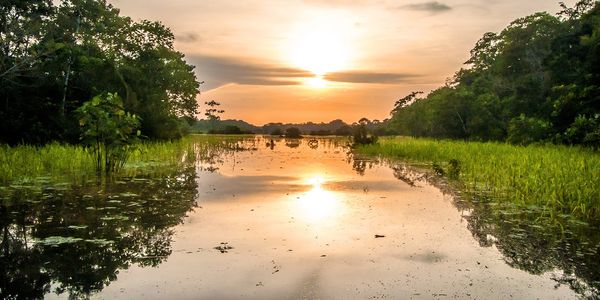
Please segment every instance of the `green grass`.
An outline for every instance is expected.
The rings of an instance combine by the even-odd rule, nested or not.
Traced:
[[[538,145],[523,147],[500,143],[490,143],[455,141],[444,141],[399,137],[383,139],[376,145],[361,146],[354,151],[359,154],[376,155],[389,159],[395,159],[422,164],[448,166],[451,160],[458,160],[460,164],[460,173],[458,181],[466,192],[480,194],[498,201],[509,201],[520,207],[540,206],[549,214],[570,214],[576,217],[597,223],[600,217],[600,153],[584,148],[551,145],[543,146]]]
[[[43,146],[22,146],[10,147],[6,145],[0,145],[0,186],[16,182],[36,181],[41,178],[43,181],[64,179],[70,181],[78,181],[96,175],[93,157],[91,151],[79,145],[50,144]],[[190,135],[180,140],[164,142],[146,142],[139,145],[139,150],[134,151],[130,156],[122,172],[128,175],[132,175],[138,170],[163,167],[192,161],[217,151],[234,147],[244,136],[222,136]]]

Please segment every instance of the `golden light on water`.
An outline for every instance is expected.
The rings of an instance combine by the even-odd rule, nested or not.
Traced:
[[[309,191],[299,197],[296,202],[297,208],[302,217],[311,222],[324,222],[332,220],[341,210],[342,206],[336,193],[324,189],[322,186],[325,182],[324,177],[317,175],[305,180],[312,187]]]

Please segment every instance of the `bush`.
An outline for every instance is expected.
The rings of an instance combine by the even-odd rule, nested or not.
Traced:
[[[528,117],[522,114],[520,116],[511,120],[509,124],[507,142],[512,143],[510,144],[526,145],[530,144],[534,142],[547,140],[550,136],[552,125],[550,122],[536,118]]]
[[[208,131],[209,134],[228,134],[232,135],[241,134],[252,134],[252,132],[245,130],[241,129],[239,126],[233,125],[227,125],[223,128],[217,129],[213,129]]]
[[[292,128],[287,128],[285,132],[285,137],[288,138],[301,138],[301,132],[299,128],[295,127],[290,127]]]
[[[327,136],[332,135],[332,132],[328,130],[320,129],[322,130],[312,130],[310,133],[310,135],[317,136]]]
[[[352,129],[350,126],[346,125],[344,125],[335,130],[335,135],[340,136],[350,136],[352,133]]]
[[[563,137],[563,141],[570,144],[582,144],[596,148],[600,147],[600,114],[597,114],[592,117],[588,117],[583,115],[578,116],[573,123],[566,131]]]
[[[139,141],[140,131],[140,118],[135,115],[124,111],[122,99],[116,94],[109,93],[96,96],[91,100],[84,103],[76,112],[79,116],[79,123],[82,129],[81,136],[82,142],[92,148],[95,159],[96,170],[99,172],[103,169],[107,173],[120,170],[125,163],[133,147],[132,146]]]
[[[351,141],[353,146],[362,145],[374,144],[377,142],[378,138],[377,136],[368,132],[366,125],[362,124],[357,126],[353,129],[353,133]]]
[[[283,136],[284,134],[281,128],[277,128],[273,130],[270,134],[274,136]]]

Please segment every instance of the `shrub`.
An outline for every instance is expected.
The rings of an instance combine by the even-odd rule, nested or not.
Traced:
[[[287,128],[285,132],[285,137],[288,138],[301,138],[301,132],[299,128],[295,127],[290,127],[292,128]]]
[[[125,163],[135,143],[139,142],[140,132],[140,118],[135,115],[124,111],[122,99],[116,94],[108,93],[96,96],[92,99],[84,103],[76,112],[79,116],[79,123],[82,130],[80,138],[84,144],[91,147],[94,155],[96,169],[99,173],[103,168],[106,173],[120,170]]]
[[[368,132],[366,125],[362,124],[361,125],[357,125],[353,130],[353,134],[351,139],[352,143],[353,146],[362,145],[374,144],[377,142],[378,138],[377,136]]]

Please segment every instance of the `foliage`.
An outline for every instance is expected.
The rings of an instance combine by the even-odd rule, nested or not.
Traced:
[[[283,136],[284,134],[282,129],[281,128],[277,128],[272,131],[271,131],[270,135],[277,136]]]
[[[598,147],[598,123],[596,117],[600,112],[600,1],[582,0],[571,9],[563,5],[563,11],[557,16],[541,13],[517,19],[499,33],[486,33],[473,48],[465,69],[461,69],[445,86],[433,91],[425,97],[419,97],[420,92],[415,92],[397,101],[392,113],[392,119],[385,125],[403,135],[476,140],[492,140],[523,144],[542,141],[570,144],[583,144]]]
[[[551,126],[550,122],[534,118],[526,117],[523,113],[518,117],[512,119],[509,123],[507,141],[512,144],[527,145],[534,142],[547,140],[550,136],[551,130]]]
[[[332,135],[332,132],[328,130],[326,130],[320,129],[322,130],[316,130],[310,131],[310,135],[317,136],[327,136]]]
[[[392,159],[401,159],[419,163],[431,164],[436,172],[459,180],[466,192],[482,196],[503,203],[509,203],[522,208],[534,206],[542,208],[548,215],[572,214],[577,217],[592,222],[597,222],[600,215],[600,173],[600,154],[587,148],[551,145],[532,145],[525,147],[493,142],[473,142],[404,138],[387,138],[380,140],[378,144],[361,146],[355,149],[358,153],[377,155]]]
[[[82,128],[81,140],[84,144],[91,147],[95,162],[96,170],[99,171],[103,170],[108,173],[120,170],[126,162],[132,148],[139,140],[140,132],[138,129],[140,125],[140,121],[139,117],[124,110],[122,100],[117,94],[108,93],[104,95],[98,95],[91,100],[83,104],[76,112],[79,116],[79,123]]]
[[[204,115],[206,116],[209,121],[215,121],[220,120],[220,115],[225,112],[224,110],[220,109],[219,108],[221,104],[213,100],[204,103],[209,107],[206,110]]]
[[[351,135],[352,131],[352,128],[348,125],[344,125],[339,127],[334,131],[335,135],[340,136],[347,136]]]
[[[79,183],[85,182],[88,177],[96,180],[95,165],[95,157],[90,149],[79,145],[73,145],[53,143],[42,146],[24,145],[15,146],[0,145],[0,184],[22,184],[43,183],[51,179],[59,182],[63,180],[70,182]],[[181,139],[170,141],[152,141],[144,140],[137,146],[137,150],[130,153],[128,160],[119,174],[121,175],[134,176],[151,168],[161,169],[165,166],[175,165],[195,159],[208,157],[218,149],[239,149],[238,142],[243,138],[236,136],[222,136],[190,135]]]
[[[233,135],[248,134],[252,134],[252,132],[245,130],[244,130],[239,127],[235,125],[227,125],[221,128],[209,130],[208,134],[224,134]]]
[[[167,139],[180,137],[185,126],[180,120],[185,117],[195,118],[197,108],[196,97],[199,85],[196,81],[192,66],[187,64],[182,53],[176,51],[173,46],[174,36],[162,23],[144,20],[136,22],[119,14],[119,10],[103,0],[27,1],[4,1],[0,9],[0,23],[7,24],[0,29],[0,87],[0,126],[4,129],[0,134],[0,142],[42,144],[53,140],[76,143],[80,134],[78,125],[74,116],[75,110],[92,97],[106,91],[114,91],[123,96],[123,105],[126,110],[141,117],[141,132],[148,137]]]
[[[290,127],[285,130],[285,137],[288,138],[301,138],[301,132],[299,128],[295,127]]]
[[[363,145],[374,144],[377,142],[378,138],[374,135],[369,133],[366,124],[361,124],[353,127],[351,141],[353,147],[360,145]]]

